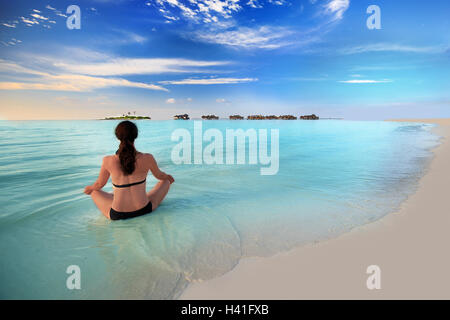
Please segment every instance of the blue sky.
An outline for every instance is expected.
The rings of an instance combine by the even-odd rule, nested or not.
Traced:
[[[188,113],[194,117],[213,113],[223,117],[233,114],[304,114],[315,113],[323,117],[343,117],[347,119],[380,119],[406,117],[450,117],[450,2],[445,0],[423,1],[335,0],[165,0],[27,1],[17,0],[0,3],[0,119],[83,119],[117,115],[129,111],[159,119],[167,119],[178,113]],[[73,3],[81,8],[81,30],[69,30],[66,25],[67,16],[66,9]],[[378,5],[381,10],[381,30],[369,30],[366,25],[368,5]]]

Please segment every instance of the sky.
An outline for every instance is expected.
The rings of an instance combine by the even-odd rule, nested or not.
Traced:
[[[0,2],[0,119],[96,119],[130,112],[158,119],[170,119],[174,114],[187,113],[194,119],[208,113],[227,118],[230,114],[301,115],[314,113],[323,118],[341,118],[355,120],[376,120],[396,118],[450,117],[450,1],[446,0],[233,0],[119,0],[63,1],[18,0]],[[371,4],[380,8],[380,29],[369,29],[366,22],[372,14],[366,11]],[[80,29],[70,29],[66,24],[73,12],[66,11],[71,4],[80,7]]]

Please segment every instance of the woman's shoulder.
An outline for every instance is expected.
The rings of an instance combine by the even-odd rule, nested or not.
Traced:
[[[139,160],[146,164],[147,165],[145,166],[150,165],[155,162],[155,160],[152,154],[148,153],[142,153],[140,152],[138,156],[138,160]]]
[[[149,153],[137,152],[139,153],[137,154],[143,158],[153,158],[153,155]]]
[[[107,155],[103,157],[103,161],[109,161],[113,159],[117,158],[117,155],[113,154],[114,155]]]
[[[118,159],[117,155],[113,154],[114,155],[107,155],[103,157],[102,161],[104,165],[107,165],[113,162],[118,160]]]

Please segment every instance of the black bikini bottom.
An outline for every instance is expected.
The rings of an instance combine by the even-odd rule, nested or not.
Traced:
[[[110,219],[112,220],[116,220],[132,218],[140,216],[152,212],[152,204],[150,200],[147,205],[144,207],[138,210],[130,212],[118,212],[111,208],[110,211]]]

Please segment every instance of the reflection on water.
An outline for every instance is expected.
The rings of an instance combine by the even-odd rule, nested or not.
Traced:
[[[171,148],[176,144],[169,139],[173,130],[182,127],[193,130],[193,121],[139,121],[140,135],[136,143],[138,150],[153,153],[162,169],[172,174],[176,180],[165,202],[152,214],[125,221],[106,221],[89,198],[82,193],[84,186],[93,182],[97,176],[102,156],[116,152],[117,142],[112,134],[116,121],[36,121],[18,122],[0,121],[0,253],[2,257],[0,264],[0,298],[61,298],[65,299],[94,298],[146,298],[157,299],[176,298],[190,281],[213,278],[232,269],[242,257],[265,256],[303,244],[336,236],[354,227],[375,220],[392,211],[412,192],[430,157],[430,148],[437,144],[438,138],[430,133],[430,125],[413,123],[323,121],[212,121],[203,123],[204,130],[212,126],[224,132],[228,128],[276,128],[280,130],[280,169],[276,176],[260,176],[259,165],[174,165],[170,159]],[[81,290],[67,290],[65,269],[71,264],[80,265],[82,275]],[[112,190],[109,182],[105,190]],[[149,178],[149,185],[156,181]]]

